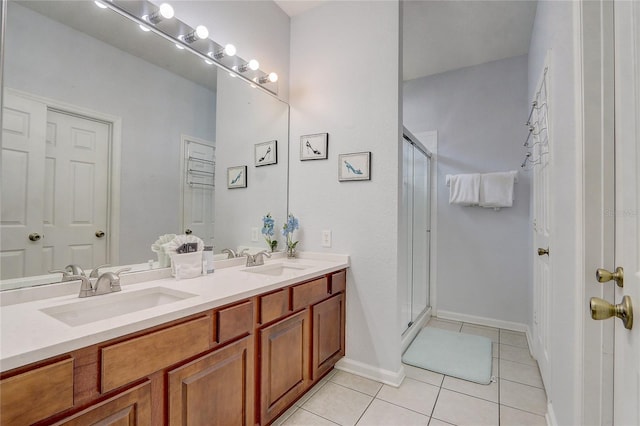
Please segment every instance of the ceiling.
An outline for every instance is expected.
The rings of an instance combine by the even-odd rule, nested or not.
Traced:
[[[469,0],[465,1],[451,0],[404,0],[403,5],[403,80],[408,80],[524,54],[528,52],[536,9],[536,0]],[[340,0],[274,0],[291,17],[298,15],[327,2]]]

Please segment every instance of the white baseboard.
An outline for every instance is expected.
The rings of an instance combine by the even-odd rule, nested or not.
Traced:
[[[535,358],[533,351],[533,342],[530,327],[526,324],[500,320],[489,318],[458,313],[455,312],[438,310],[436,316],[437,318],[442,319],[458,321],[468,323],[490,327],[498,328],[525,333],[529,348],[530,354]]]
[[[548,426],[557,426],[558,424],[553,407],[552,403],[548,403],[547,406],[547,412],[545,416],[545,419]]]
[[[344,371],[377,381],[395,387],[399,387],[405,376],[404,368],[402,364],[398,372],[394,372],[369,365],[344,357],[336,363],[335,368]]]

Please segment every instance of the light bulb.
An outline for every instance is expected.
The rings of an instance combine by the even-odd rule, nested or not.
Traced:
[[[223,52],[224,50],[225,55],[230,57],[235,56],[236,52],[236,47],[232,44],[227,44],[224,49]]]
[[[180,50],[183,50],[184,48],[183,46],[177,43],[175,43],[176,48]]]
[[[257,60],[253,59],[251,59],[248,64],[248,67],[252,70],[254,71],[259,69],[259,63]]]
[[[199,39],[206,39],[209,34],[208,29],[202,25],[198,25],[194,31],[188,34],[178,37],[183,41],[190,44]]]
[[[106,9],[107,7],[104,3],[98,0],[95,0],[94,2],[96,6],[102,9]]]
[[[149,28],[141,24],[139,26],[142,31],[147,32],[152,31]]]
[[[278,80],[278,76],[275,72],[271,72],[269,75],[260,77],[257,81],[261,84],[263,84],[269,82],[273,83],[277,81]]]
[[[208,59],[204,59],[204,62],[208,65],[212,65],[213,63],[214,62]]]
[[[162,3],[159,8],[159,12],[162,17],[166,19],[170,19],[174,17],[174,10],[172,6],[170,4],[166,3]]]

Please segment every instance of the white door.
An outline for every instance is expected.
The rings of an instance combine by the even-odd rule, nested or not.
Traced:
[[[640,425],[640,223],[640,118],[640,2],[616,1],[614,5],[615,29],[615,165],[616,172],[615,215],[615,263],[624,269],[624,288],[616,287],[615,303],[620,303],[625,296],[630,297],[635,316],[632,330],[627,330],[619,319],[615,319],[614,376],[614,425]]]
[[[548,68],[546,66],[539,83],[534,105],[532,109],[529,123],[532,127],[529,137],[528,144],[531,155],[525,163],[525,167],[533,170],[534,216],[533,222],[534,242],[534,303],[533,328],[534,350],[544,382],[547,386],[550,382],[549,339],[550,309],[551,304],[550,295],[550,255],[552,251],[550,247],[551,231],[550,211],[551,147],[549,112],[550,105],[549,96]]]
[[[41,274],[46,270],[43,261],[43,226],[42,215],[44,199],[45,153],[44,143],[46,128],[46,105],[38,102],[13,95],[5,91],[4,98],[2,140],[2,177],[0,222],[1,250],[0,278],[8,279]]]
[[[215,149],[213,143],[199,139],[183,136],[182,141],[183,163],[182,184],[183,209],[182,216],[182,232],[195,235],[202,239],[206,245],[213,245],[214,219],[214,182],[215,160]]]
[[[47,126],[43,217],[45,238],[44,251],[44,261],[47,269],[61,269],[70,263],[78,265],[86,269],[108,263],[107,249],[108,233],[108,181],[110,126],[106,123],[57,111],[50,110],[47,115]]]

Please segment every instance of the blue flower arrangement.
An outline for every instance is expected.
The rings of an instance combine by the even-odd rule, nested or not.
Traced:
[[[286,237],[287,251],[288,257],[295,257],[295,251],[298,241],[293,241],[292,236],[293,232],[299,228],[299,222],[297,218],[293,214],[289,213],[287,221],[283,226],[282,231],[282,235]]]
[[[270,213],[269,213],[262,218],[263,223],[263,227],[261,232],[264,236],[265,240],[269,246],[272,252],[274,252],[276,248],[278,243],[277,239],[273,239],[274,233],[275,221],[272,217]]]

